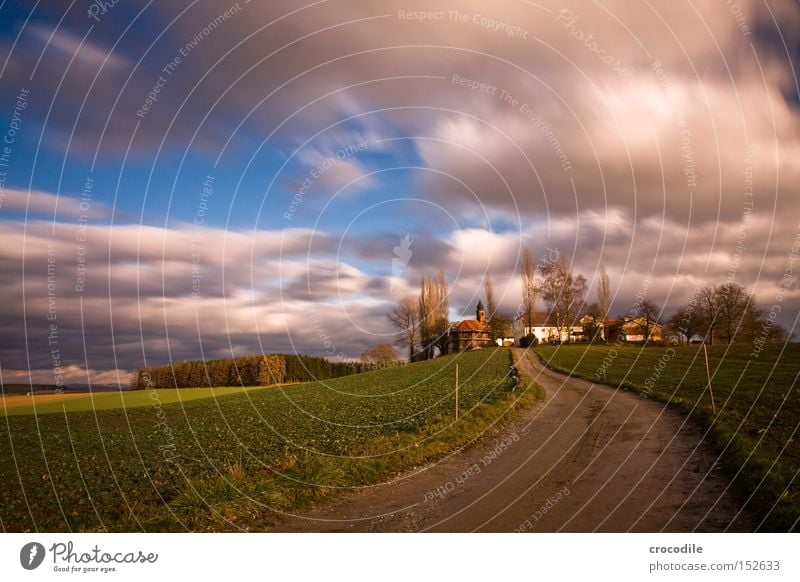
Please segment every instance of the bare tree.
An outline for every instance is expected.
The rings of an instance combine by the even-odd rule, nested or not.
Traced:
[[[600,308],[597,303],[593,303],[585,307],[583,317],[581,320],[583,324],[584,334],[587,340],[591,342],[594,342],[601,338],[601,330],[604,329],[600,324],[602,320],[600,316]]]
[[[522,306],[525,325],[529,330],[533,325],[533,318],[536,306],[538,300],[539,290],[535,275],[536,269],[536,264],[532,253],[529,248],[524,248],[522,256]]]
[[[421,349],[424,359],[432,359],[435,353],[435,348],[439,348],[441,354],[447,353],[448,346],[449,318],[449,304],[447,283],[443,270],[440,270],[436,276],[423,275],[420,282],[419,311],[419,322]]]
[[[436,340],[435,344],[439,349],[441,355],[447,354],[449,350],[449,332],[450,328],[449,317],[449,289],[443,269],[440,269],[434,282],[436,305],[436,314],[434,322],[434,327]]]
[[[539,269],[542,275],[542,297],[547,304],[551,316],[555,321],[559,341],[574,323],[583,304],[586,291],[586,279],[581,275],[575,275],[565,257],[561,256],[557,261],[541,265]],[[569,333],[567,333],[567,341],[569,341]]]
[[[700,334],[710,343],[717,341],[729,343],[759,340],[763,343],[767,342],[784,341],[788,336],[786,330],[766,317],[766,311],[755,303],[755,298],[741,286],[732,281],[715,287],[704,287],[693,301],[677,310],[670,320],[670,329],[677,330],[689,340],[696,334]]]
[[[507,314],[500,312],[496,312],[493,318],[492,325],[492,329],[496,339],[510,337],[513,335],[513,318]]]
[[[660,310],[653,302],[645,298],[640,304],[639,309],[640,316],[644,322],[642,326],[644,339],[645,342],[649,341],[654,326],[658,321]]]
[[[597,298],[599,311],[598,316],[602,322],[608,321],[611,305],[611,294],[608,275],[605,267],[601,265],[598,277]]]
[[[418,302],[418,308],[420,343],[420,352],[423,359],[430,359],[433,355],[433,340],[434,300],[430,281],[428,275],[422,275],[420,282],[420,292]]]
[[[396,342],[398,345],[407,347],[409,351],[409,361],[413,360],[419,336],[419,303],[410,296],[405,296],[399,301],[398,305],[393,308],[388,317],[391,323],[401,332]]]
[[[717,314],[718,310],[717,301],[717,296],[713,287],[704,287],[698,294],[698,301],[699,313],[701,314],[703,323],[702,328],[705,341],[712,345],[714,341],[714,334],[717,323]]]
[[[667,324],[667,328],[669,332],[677,336],[679,341],[683,337],[688,345],[692,337],[702,331],[703,324],[700,315],[692,305],[680,308],[672,315]]]
[[[494,340],[497,336],[497,331],[494,325],[495,318],[497,314],[497,305],[494,293],[493,283],[491,277],[487,274],[484,279],[484,289],[486,297],[486,303],[487,323],[491,330],[491,339]]]
[[[737,340],[739,336],[744,335],[749,328],[756,327],[751,323],[762,315],[760,308],[756,307],[754,298],[740,285],[730,282],[715,288],[717,311],[717,321],[721,338],[726,343],[732,343]]]

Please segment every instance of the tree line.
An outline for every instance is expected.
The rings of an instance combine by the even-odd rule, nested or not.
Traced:
[[[570,328],[585,316],[584,335],[589,341],[600,341],[608,336],[600,331],[609,319],[612,302],[612,294],[608,274],[604,266],[600,266],[595,284],[596,302],[588,303],[586,299],[588,285],[586,277],[573,271],[572,264],[558,250],[548,248],[537,261],[530,249],[524,248],[520,262],[521,300],[517,312],[512,316],[500,310],[495,299],[494,286],[490,276],[484,276],[483,289],[486,300],[486,316],[492,339],[510,337],[514,319],[520,318],[528,329],[534,327],[536,308],[540,301],[545,304],[549,325],[555,326],[557,338],[570,338]],[[686,344],[698,336],[708,343],[761,342],[786,341],[788,335],[742,286],[732,282],[700,288],[686,305],[680,307],[663,323],[663,310],[649,299],[637,300],[635,317],[642,325],[644,338],[650,338],[656,326],[663,326],[663,337]],[[435,275],[422,275],[418,296],[403,296],[387,317],[399,331],[397,345],[407,348],[409,361],[432,358],[436,354],[446,354],[449,346],[448,286],[442,269]],[[617,318],[623,321],[634,319],[634,314],[630,313]]]
[[[694,294],[686,305],[680,307],[667,321],[667,333],[687,343],[695,337],[699,337],[709,344],[720,343],[750,343],[760,340],[764,342],[782,342],[788,340],[788,332],[770,318],[767,310],[757,304],[753,295],[747,292],[742,286],[732,282],[720,285],[703,287]],[[654,312],[657,308],[651,304],[650,306]]]
[[[130,387],[134,389],[161,388],[218,387],[227,386],[265,386],[275,384],[324,380],[374,370],[377,366],[368,362],[331,361],[321,357],[302,355],[270,354],[204,361],[182,361],[163,366],[151,367],[142,367],[134,371],[130,381]]]

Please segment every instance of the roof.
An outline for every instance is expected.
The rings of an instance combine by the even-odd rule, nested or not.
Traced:
[[[482,302],[483,301],[479,299],[479,301],[477,305],[477,310],[484,310],[484,306]]]
[[[465,332],[469,331],[480,332],[488,331],[490,330],[489,326],[476,320],[464,320],[454,325],[452,329],[459,332]]]
[[[609,329],[619,327],[625,329],[627,333],[634,332],[642,333],[647,323],[646,318],[639,316],[627,317],[623,319],[605,320],[605,327]],[[654,321],[650,321],[649,324],[650,330],[658,332],[664,327],[662,323]]]
[[[550,316],[549,312],[538,311],[532,312],[532,326],[554,326],[555,324]],[[523,314],[519,319],[522,320],[523,324],[527,325],[527,320],[526,315]]]

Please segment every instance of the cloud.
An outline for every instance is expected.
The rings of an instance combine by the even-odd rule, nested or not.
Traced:
[[[59,62],[66,63],[74,59],[77,67],[96,69],[103,67],[121,68],[131,65],[128,61],[120,56],[115,54],[64,29],[55,29],[34,22],[25,28],[26,34],[35,42],[42,47],[42,58],[50,62]],[[47,53],[48,49],[54,53]]]
[[[120,369],[100,371],[91,369],[87,370],[75,365],[68,365],[59,369],[60,380],[65,384],[120,385],[126,386],[132,371]],[[56,383],[56,375],[52,369],[26,370],[17,370],[3,369],[0,373],[4,384],[40,384],[51,385]]]
[[[47,369],[52,363],[52,347],[56,346],[66,366],[89,361],[93,369],[133,368],[145,362],[164,362],[172,359],[227,356],[244,353],[284,351],[322,354],[325,349],[308,315],[312,308],[321,311],[319,323],[337,334],[339,348],[356,358],[370,337],[345,330],[354,327],[385,332],[388,326],[377,312],[386,310],[386,298],[379,298],[389,286],[382,277],[369,277],[355,266],[336,260],[336,240],[330,233],[301,229],[243,232],[185,226],[171,229],[137,225],[86,225],[82,242],[76,240],[77,225],[58,222],[17,222],[0,220],[0,235],[7,244],[0,249],[0,291],[5,299],[0,306],[0,356],[4,369]]]
[[[0,94],[9,104],[22,85],[31,88],[30,127],[42,122],[42,144],[71,164],[99,157],[98,173],[124,158],[130,173],[158,168],[153,180],[172,179],[172,156],[198,157],[234,169],[253,156],[270,171],[287,162],[273,182],[288,201],[311,170],[342,148],[365,141],[368,150],[338,160],[316,178],[306,211],[320,208],[343,186],[343,196],[326,209],[324,229],[313,230],[313,212],[299,212],[286,230],[195,229],[194,225],[92,224],[83,250],[77,245],[79,201],[39,191],[8,190],[3,208],[19,212],[27,205],[40,216],[24,225],[0,215],[1,356],[5,369],[48,369],[48,259],[55,244],[59,340],[69,361],[101,371],[184,357],[217,357],[250,351],[301,351],[325,355],[321,334],[335,339],[337,352],[355,355],[390,331],[384,314],[393,300],[414,290],[421,274],[443,268],[451,285],[452,312],[471,314],[485,274],[492,275],[503,308],[513,313],[518,303],[520,248],[528,245],[538,257],[555,248],[592,282],[601,263],[608,268],[616,295],[614,310],[624,312],[646,277],[654,277],[647,293],[670,309],[685,301],[696,286],[734,278],[767,304],[774,300],[800,225],[800,118],[795,47],[783,45],[800,32],[800,8],[794,3],[739,0],[740,15],[716,2],[632,4],[628,1],[505,3],[393,0],[377,3],[343,1],[304,5],[283,0],[250,4],[210,28],[229,5],[209,1],[186,7],[166,2],[149,4],[141,19],[130,18],[143,4],[120,4],[90,31],[82,5],[60,18],[59,8],[43,8],[46,21],[25,29],[16,47],[10,37],[0,41],[0,57],[8,58]],[[402,275],[392,278],[393,249],[407,233],[415,240]],[[192,47],[163,84],[145,116],[137,115],[165,69],[188,46]],[[77,293],[79,255],[89,265],[85,290]],[[795,288],[785,295],[783,315],[800,306]],[[344,234],[350,220],[367,207],[377,209]],[[97,220],[109,218],[108,209],[92,205]],[[391,209],[380,203],[401,198]],[[433,15],[420,21],[420,9]]]
[[[108,219],[111,215],[111,211],[101,203],[92,201],[82,203],[80,199],[71,196],[57,195],[39,191],[26,191],[15,189],[5,189],[0,203],[0,211],[4,210],[27,211],[29,215],[38,215],[52,217],[56,219],[60,217],[72,217],[79,218],[83,216],[88,220]]]

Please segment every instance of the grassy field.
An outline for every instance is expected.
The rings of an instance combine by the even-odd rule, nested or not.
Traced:
[[[274,522],[276,512],[300,509],[341,489],[366,484],[447,454],[494,428],[513,406],[536,401],[541,391],[527,384],[512,392],[510,350],[494,349],[455,355],[417,364],[314,383],[288,386],[170,404],[161,397],[175,391],[158,390],[150,405],[99,411],[5,416],[0,429],[0,519],[4,531],[182,531],[259,530]],[[453,371],[455,362],[459,363],[461,420],[454,422]]]
[[[11,415],[48,414],[70,412],[104,410],[142,406],[153,406],[157,399],[162,404],[178,403],[207,398],[213,398],[273,387],[229,387],[178,389],[160,389],[156,392],[142,390],[119,392],[100,392],[92,394],[68,394],[10,395],[0,398],[0,416]]]
[[[645,348],[610,346],[541,346],[536,350],[550,367],[583,378],[633,390],[647,397],[672,404],[687,412],[706,429],[706,437],[719,454],[722,465],[732,478],[735,487],[745,499],[751,499],[747,507],[763,519],[763,529],[784,531],[797,528],[800,517],[800,436],[797,431],[800,426],[800,345],[790,344],[786,346],[770,346],[757,357],[751,357],[752,346],[710,346],[708,350],[711,384],[717,412],[713,413],[702,346],[669,348],[649,347]]]

